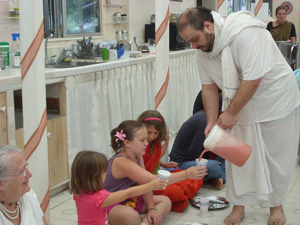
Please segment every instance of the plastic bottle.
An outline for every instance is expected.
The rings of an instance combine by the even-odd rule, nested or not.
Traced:
[[[20,39],[20,34],[18,33],[13,33],[12,35],[11,33],[13,40],[10,55],[10,63],[11,67],[17,68],[20,67],[21,63],[20,50],[19,43],[17,39],[21,40]]]
[[[0,42],[0,57],[6,58],[5,59],[7,68],[10,64],[9,53],[9,43],[7,42]]]

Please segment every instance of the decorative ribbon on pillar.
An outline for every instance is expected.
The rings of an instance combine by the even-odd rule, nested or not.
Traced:
[[[35,38],[24,55],[21,62],[21,77],[22,81],[24,79],[36,56],[39,51],[40,48],[43,41],[44,35],[44,22],[43,20],[38,31],[35,37]]]
[[[256,5],[255,10],[254,16],[255,15],[256,17],[258,13],[261,8],[262,4],[263,4],[263,0],[259,0]]]
[[[169,66],[168,68],[166,78],[162,86],[155,96],[155,108],[156,110],[163,99],[166,94],[169,81]],[[157,46],[159,42],[162,37],[165,33],[167,29],[169,21],[170,9],[170,7],[168,7],[168,9],[165,18],[162,23],[157,30],[155,34],[155,38],[156,44]]]
[[[45,129],[47,124],[47,113],[46,109],[45,109],[38,127],[27,142],[24,147],[24,156],[26,160],[28,160],[31,154],[35,151],[39,144]]]
[[[218,4],[217,9],[219,9],[224,2],[226,0],[218,0]]]

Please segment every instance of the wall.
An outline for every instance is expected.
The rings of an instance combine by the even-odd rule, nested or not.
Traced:
[[[134,31],[136,35],[138,44],[140,44],[144,42],[144,24],[148,24],[150,23],[150,19],[152,14],[155,14],[155,1],[153,0],[130,0],[130,17],[131,31]],[[184,11],[185,9],[189,8],[194,7],[198,4],[196,0],[183,0],[183,2],[171,1],[170,2],[170,12],[173,13],[180,13]]]

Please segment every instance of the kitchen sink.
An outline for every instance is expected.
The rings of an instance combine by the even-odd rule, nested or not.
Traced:
[[[64,62],[60,64],[47,65],[44,67],[49,68],[69,68],[85,66],[93,65],[98,64],[105,63],[103,62],[95,62],[79,61],[73,61],[69,62]]]

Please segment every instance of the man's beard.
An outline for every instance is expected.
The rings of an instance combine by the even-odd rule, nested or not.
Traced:
[[[215,36],[214,34],[210,34],[206,32],[204,32],[206,40],[207,40],[207,50],[203,51],[206,52],[211,52],[213,49],[214,42]]]

